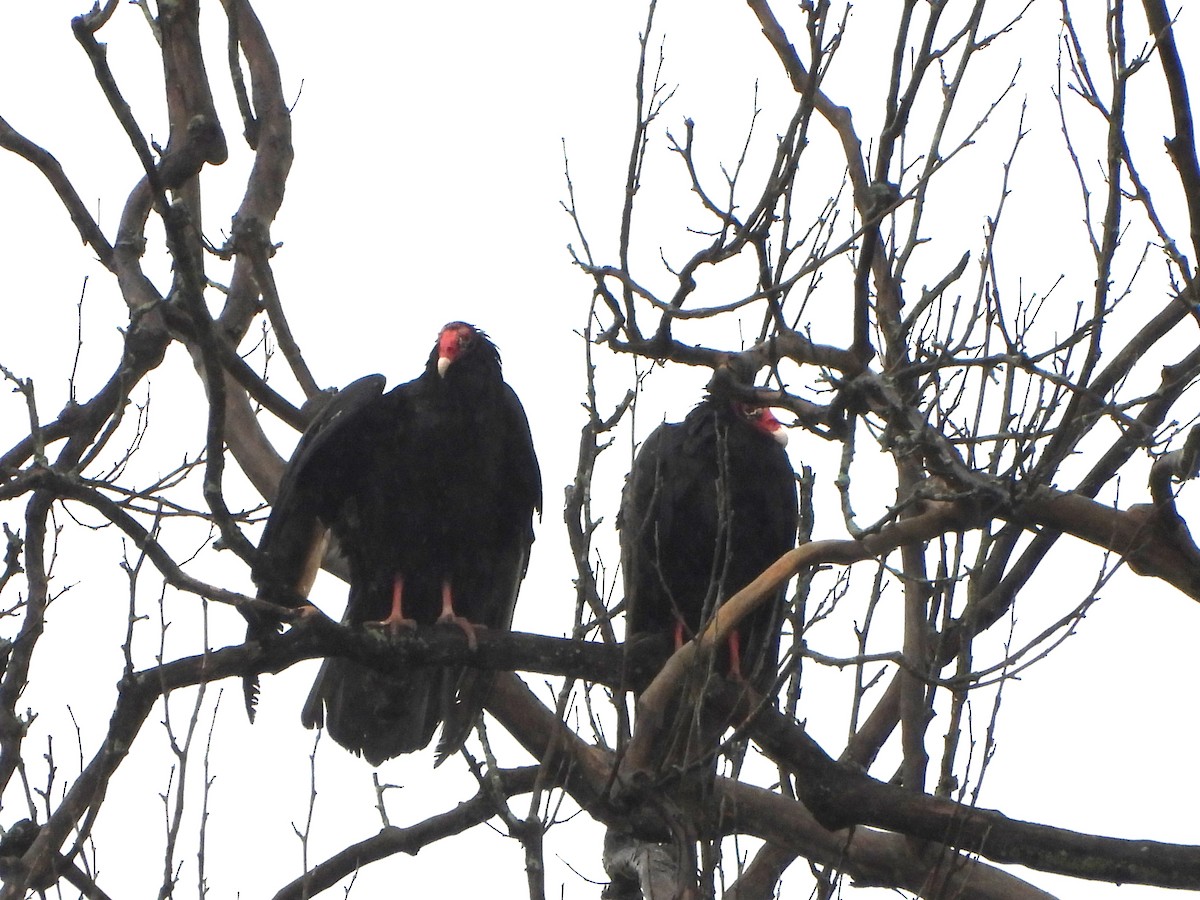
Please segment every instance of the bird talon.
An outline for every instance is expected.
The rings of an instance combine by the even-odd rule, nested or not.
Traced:
[[[477,650],[478,646],[476,631],[477,628],[482,628],[486,627],[482,625],[477,625],[465,618],[452,613],[443,613],[437,620],[438,624],[449,624],[454,625],[460,628],[466,636],[469,648],[473,651]]]

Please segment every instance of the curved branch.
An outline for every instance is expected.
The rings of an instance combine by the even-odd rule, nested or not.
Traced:
[[[835,762],[805,732],[801,725],[768,708],[759,712],[751,731],[767,755],[798,772],[803,803],[825,827],[838,829],[858,825],[866,825],[976,853],[1000,864],[1012,863],[1078,878],[1117,883],[1138,883],[1165,887],[1197,889],[1200,885],[1200,847],[1103,837],[1012,819],[997,811],[976,808],[877,781],[856,768]],[[763,704],[748,696],[744,686],[715,684],[718,706],[724,710],[759,710]]]
[[[496,815],[492,788],[482,788],[471,799],[458,804],[453,810],[432,816],[411,827],[386,826],[376,835],[351,845],[328,859],[286,886],[274,895],[274,900],[304,900],[336,884],[368,864],[401,853],[415,855],[423,848],[437,841],[457,835],[470,828],[488,821]],[[533,789],[538,773],[538,766],[489,772],[488,778],[499,784],[507,795],[528,793]]]
[[[58,161],[52,154],[15,131],[7,121],[0,117],[0,146],[10,150],[33,164],[43,175],[58,195],[85,244],[91,247],[105,268],[114,271],[113,248],[87,209]]]

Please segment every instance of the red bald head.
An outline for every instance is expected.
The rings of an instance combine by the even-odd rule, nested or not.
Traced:
[[[462,355],[470,350],[479,338],[479,333],[474,326],[461,322],[452,322],[443,327],[438,337],[438,351],[437,368],[439,375],[444,376],[449,367]]]
[[[750,426],[769,436],[785,447],[789,439],[787,433],[782,425],[769,408],[752,406],[738,402],[734,402],[734,409]]]

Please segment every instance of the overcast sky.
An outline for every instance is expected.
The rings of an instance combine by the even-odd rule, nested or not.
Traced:
[[[645,8],[628,0],[330,6],[301,0],[261,0],[256,6],[279,57],[286,95],[294,99],[295,164],[272,238],[282,244],[274,270],[295,334],[319,383],[335,387],[374,370],[397,382],[416,376],[442,323],[461,318],[487,329],[501,349],[507,378],[525,401],[541,460],[547,502],[515,627],[560,635],[571,627],[572,571],[561,520],[561,490],[573,476],[584,376],[576,331],[586,322],[590,283],[571,266],[566,244],[578,240],[565,213],[564,142],[588,239],[599,258],[612,258],[633,118],[632,87]],[[1168,588],[1124,574],[1091,612],[1080,634],[1010,688],[1002,714],[999,748],[980,803],[1018,818],[1103,834],[1196,843],[1200,780],[1190,757],[1200,735],[1190,712],[1199,679],[1191,663],[1200,610]],[[81,287],[88,276],[78,383],[85,398],[111,373],[126,313],[116,287],[83,247],[51,191],[27,163],[0,154],[0,363],[36,383],[45,419],[65,403]],[[299,846],[291,827],[306,817],[312,735],[299,726],[298,711],[316,663],[265,680],[259,725],[248,727],[235,689],[220,701],[207,867],[213,897],[263,896],[300,872]],[[0,116],[58,158],[110,237],[140,167],[107,109],[68,24],[85,6],[61,0],[0,0]],[[1014,181],[1014,208],[1026,219],[1011,235],[1033,290],[1045,290],[1070,263],[1053,230],[1080,214],[1049,215],[1079,196],[1038,155],[1063,153],[1050,98],[1057,49],[1056,4],[1040,0],[1027,26],[1008,37],[972,90],[992,97],[1021,60],[1018,88],[956,174],[964,199],[946,212],[939,234],[978,233],[999,187],[996,161],[1007,155],[1022,99],[1030,103],[1031,139]],[[736,158],[757,98],[764,140],[783,129],[794,103],[787,79],[744,3],[667,0],[660,8],[668,84],[679,85],[662,123],[678,133],[692,116],[709,166]],[[114,896],[145,896],[160,876],[164,735],[149,725],[114,783],[99,825],[101,884]],[[369,867],[351,896],[381,896],[401,885],[419,897],[444,884],[452,896],[525,897],[519,845],[481,827],[468,837]],[[97,690],[76,709],[85,759],[103,735],[120,660],[95,635],[123,633],[124,588],[107,543],[95,570],[62,572],[77,587],[58,603],[50,624],[88,623],[53,638],[78,656]],[[379,825],[368,765],[325,740],[318,751],[318,806],[310,863],[372,833]],[[157,141],[166,140],[153,43],[138,8],[123,5],[100,37],[135,113]],[[386,763],[380,779],[405,786],[387,796],[392,824],[409,824],[471,796],[474,783],[459,759],[431,771],[432,751]],[[691,199],[660,131],[651,147],[642,255],[649,259],[683,246]],[[869,62],[882,67],[872,4],[862,3],[849,21],[850,64],[834,70],[826,89],[854,109],[861,134],[870,135],[879,93]],[[581,819],[550,832],[548,891],[571,898],[596,897],[602,880],[597,828]],[[677,421],[700,396],[703,372],[656,376],[639,421],[610,459],[612,492],[596,501],[609,524],[632,446],[664,416]],[[205,181],[206,233],[219,245],[245,182],[247,158],[240,153]],[[819,499],[832,513],[818,522],[817,537],[844,537],[833,488],[838,450],[795,433],[789,452],[817,469]],[[78,770],[64,692],[39,694],[36,671],[28,705],[44,704],[34,737],[55,731],[64,777]],[[231,144],[241,133],[223,67],[223,17],[214,3],[204,9],[210,70]],[[1028,879],[1064,898],[1158,899],[1165,891],[1087,885],[1032,873]],[[816,735],[836,747],[845,730],[845,693],[827,701],[810,687],[808,713]],[[194,598],[172,597],[168,657],[198,652]],[[155,381],[165,397],[202,397],[188,361],[177,348]],[[602,355],[602,400],[612,402],[627,387],[633,363]],[[26,427],[22,403],[0,392],[0,441],[6,448]],[[1039,589],[1082,600],[1093,576],[1048,572]],[[815,203],[838,192],[841,172],[815,161],[810,182]],[[245,569],[218,560],[200,576],[249,591]],[[237,641],[237,614],[213,610],[213,632]],[[1144,142],[1157,143],[1168,126],[1147,102]],[[814,161],[837,158],[828,131],[814,128]],[[868,522],[893,498],[864,491],[860,515]],[[316,598],[336,610],[343,588],[327,578]],[[18,818],[25,803],[10,789],[0,826]],[[1180,39],[1186,61],[1198,31],[1186,18]],[[167,404],[155,422],[191,421]],[[19,522],[19,508],[10,505],[0,518]],[[528,761],[509,749],[506,764]]]

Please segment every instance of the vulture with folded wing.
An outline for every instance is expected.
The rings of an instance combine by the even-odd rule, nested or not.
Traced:
[[[366,376],[334,396],[305,432],[285,470],[259,549],[253,576],[260,597],[291,607],[304,605],[331,531],[349,566],[350,591],[343,623],[393,629],[453,622],[474,639],[474,626],[508,630],[533,539],[533,514],[542,508],[540,472],[523,406],[502,376],[499,352],[484,332],[458,321],[443,328],[422,375],[385,393],[383,376]],[[490,679],[486,673],[464,667],[418,666],[387,674],[343,657],[324,662],[301,716],[307,728],[324,726],[338,743],[374,764],[427,746],[440,723],[437,762],[459,749],[482,709]],[[249,637],[261,639],[275,629],[252,622]],[[253,715],[258,685],[247,681],[247,704]]]
[[[795,544],[797,529],[797,496],[794,472],[784,448],[786,433],[769,409],[711,393],[678,424],[663,423],[644,441],[627,480],[619,520],[627,613],[627,640],[647,635],[668,636],[676,649],[697,634],[717,606],[754,579]],[[782,595],[763,606],[741,623],[716,661],[718,672],[747,680],[765,694],[772,686],[776,672],[784,599]]]

